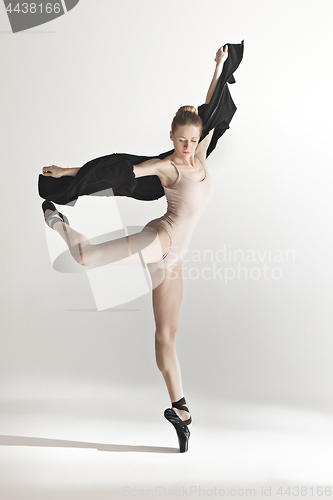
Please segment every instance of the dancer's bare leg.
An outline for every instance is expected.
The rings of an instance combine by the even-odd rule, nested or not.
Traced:
[[[138,252],[141,252],[143,258],[146,263],[157,262],[167,250],[170,244],[169,238],[167,234],[164,230],[158,231],[152,227],[146,228],[135,234],[98,244],[92,245],[86,237],[63,222],[58,221],[54,224],[53,229],[57,231],[66,243],[74,259],[83,266],[96,267],[114,263],[118,264],[124,259],[131,257],[129,262],[132,264],[141,262]],[[47,209],[43,217],[47,218],[52,211]]]
[[[157,287],[153,289],[153,308],[156,327],[155,338],[155,352],[157,365],[163,376],[166,383],[171,402],[179,401],[184,395],[182,386],[181,373],[176,350],[176,340],[178,328],[178,320],[183,291],[182,261],[180,260],[165,270],[165,276],[163,281]],[[185,411],[174,408],[174,410],[183,421],[190,417],[189,413]],[[156,269],[152,266],[148,265],[152,278]]]

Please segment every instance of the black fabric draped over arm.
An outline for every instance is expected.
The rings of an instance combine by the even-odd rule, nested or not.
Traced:
[[[133,166],[153,158],[163,159],[173,153],[174,149],[155,156],[141,156],[124,153],[115,153],[90,160],[80,168],[75,177],[67,176],[56,178],[40,174],[38,180],[38,192],[41,197],[61,205],[74,205],[78,197],[84,195],[96,195],[100,192],[112,189],[114,196],[125,196],[147,201],[159,199],[165,194],[159,178],[155,175],[136,178],[133,171]],[[217,142],[227,129],[237,109],[230,95],[228,84],[235,83],[234,73],[243,58],[244,40],[239,44],[228,44],[228,57],[223,66],[221,74],[209,103],[198,106],[198,113],[204,124],[203,132],[199,142],[214,128],[214,132],[207,151],[206,158],[215,149]]]

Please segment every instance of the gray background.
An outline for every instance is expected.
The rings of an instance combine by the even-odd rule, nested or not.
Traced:
[[[226,283],[221,279],[186,279],[181,311],[178,347],[186,395],[233,401],[267,403],[332,411],[332,278],[331,135],[332,97],[331,32],[332,6],[330,2],[278,1],[133,1],[83,0],[69,13],[36,29],[12,35],[4,9],[0,9],[2,79],[1,83],[2,237],[0,399],[73,398],[107,398],[116,393],[125,397],[135,389],[142,392],[141,405],[153,404],[145,396],[147,387],[159,390],[166,404],[169,398],[154,359],[154,326],[150,294],[108,311],[97,312],[86,274],[61,274],[52,269],[47,249],[41,203],[37,190],[37,178],[44,165],[79,166],[96,157],[115,152],[154,155],[172,148],[169,133],[172,117],[181,104],[203,104],[213,74],[215,53],[222,44],[245,42],[244,58],[229,89],[238,109],[230,127],[206,163],[216,185],[214,194],[196,229],[191,242],[191,250],[230,248],[256,252],[256,261],[243,264],[248,268],[277,267],[282,271],[281,279],[234,279]],[[141,225],[165,212],[165,198],[152,203],[119,198],[118,206],[125,224]],[[294,250],[296,260],[260,261],[257,253]],[[187,266],[201,269],[214,264],[189,262]],[[239,260],[221,264],[215,260],[216,266],[237,267]]]

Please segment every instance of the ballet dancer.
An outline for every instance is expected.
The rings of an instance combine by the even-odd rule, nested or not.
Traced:
[[[150,273],[153,285],[152,296],[153,312],[156,326],[155,337],[155,351],[157,367],[161,372],[166,384],[172,406],[164,411],[164,416],[176,428],[180,453],[187,452],[190,433],[189,427],[193,419],[187,406],[182,385],[181,372],[176,350],[179,314],[183,292],[182,263],[194,229],[213,192],[213,181],[206,165],[206,154],[215,129],[213,129],[200,141],[203,129],[203,123],[194,106],[182,106],[175,115],[171,125],[170,138],[174,146],[172,154],[163,158],[154,158],[133,166],[135,178],[146,176],[158,176],[163,187],[167,201],[167,211],[163,216],[152,220],[139,232],[128,236],[99,244],[91,244],[86,237],[73,229],[64,215],[59,212],[50,200],[44,201],[42,207],[46,224],[59,233],[66,243],[74,259],[82,266],[97,267],[114,263],[125,262],[127,258],[134,258],[140,251]],[[214,59],[216,63],[214,75],[207,93],[206,104],[210,102],[224,64],[228,57],[228,44],[219,48]],[[57,178],[64,176],[76,176],[80,168],[64,168],[54,165],[43,168],[42,175]]]

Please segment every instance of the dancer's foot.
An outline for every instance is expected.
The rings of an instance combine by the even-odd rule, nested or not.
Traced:
[[[188,426],[190,425],[192,421],[191,416],[186,406],[186,401],[184,397],[176,402],[172,402],[172,408],[165,409],[164,415],[167,420],[175,427],[177,434],[179,445],[180,452],[183,453],[188,450],[188,444],[190,433]],[[185,419],[186,414],[189,418]]]
[[[176,414],[179,418],[180,420],[184,422],[185,425],[190,425],[192,421],[191,416],[191,415],[187,406],[186,405],[186,401],[184,397],[182,397],[179,401],[175,402],[172,402],[172,409]]]
[[[65,216],[58,211],[52,202],[45,200],[42,205],[42,209],[44,214],[44,218],[47,225],[53,229],[54,229],[55,224],[61,223],[63,228],[66,230],[66,224],[69,225],[69,222],[66,216]]]
[[[52,210],[48,209],[47,209],[44,214],[44,218],[46,219],[52,212]]]
[[[184,410],[180,410],[174,407],[172,407],[172,408],[182,421],[188,420],[191,416],[192,415],[188,412]],[[190,425],[189,423],[188,425]]]

